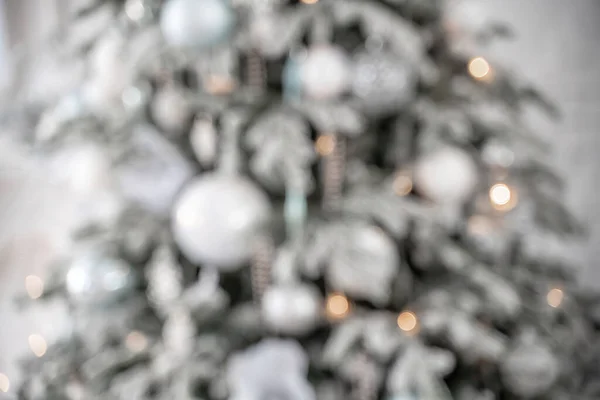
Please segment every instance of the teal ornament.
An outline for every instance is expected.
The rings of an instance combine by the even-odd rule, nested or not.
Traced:
[[[284,97],[288,100],[296,100],[300,98],[303,94],[302,87],[301,62],[295,57],[289,57],[284,67],[283,72],[282,80],[283,84],[283,91]]]
[[[164,6],[160,18],[160,27],[164,38],[169,45],[182,48],[190,48],[203,50],[219,44],[225,41],[230,37],[235,25],[235,14],[227,0],[168,0]]]
[[[288,235],[293,239],[301,237],[307,216],[307,203],[306,196],[303,192],[295,190],[287,190],[285,199],[284,210],[284,216]]]

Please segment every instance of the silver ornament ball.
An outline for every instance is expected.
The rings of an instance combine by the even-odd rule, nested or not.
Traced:
[[[476,165],[468,153],[458,148],[448,146],[426,155],[417,163],[414,173],[414,179],[417,189],[428,198],[439,204],[459,204],[468,199],[472,193],[478,181],[478,174]]]
[[[404,60],[392,54],[376,52],[361,52],[355,58],[354,69],[352,79],[352,92],[361,101],[364,111],[372,115],[384,114],[398,110],[415,97],[416,83],[414,68]]]
[[[559,374],[559,366],[558,361],[549,348],[544,343],[525,343],[519,345],[510,351],[500,365],[500,370],[503,382],[512,393],[528,398],[536,397],[545,393],[555,382]]]
[[[385,305],[390,299],[392,286],[400,261],[394,241],[379,228],[364,222],[354,222],[340,229],[340,236],[333,249],[331,258],[326,275],[327,282],[333,289],[347,294],[358,299],[367,300],[377,305]]]
[[[285,284],[270,287],[265,293],[262,299],[262,312],[264,321],[267,326],[276,332],[293,335],[301,335],[309,332],[314,329],[319,320],[322,302],[322,299],[317,289],[311,286],[300,284]]]
[[[328,99],[336,97],[340,95],[348,89],[350,84],[351,70],[350,63],[344,51],[340,48],[327,45],[321,45],[309,49],[305,57],[301,62],[300,67],[300,76],[302,84],[303,93],[309,97],[315,99]]]
[[[73,261],[66,275],[66,287],[69,294],[72,299],[79,303],[86,304],[104,304],[116,301],[123,296],[134,290],[137,280],[134,272],[131,266],[124,261],[104,254],[100,252],[91,252],[78,257]]]
[[[160,20],[160,25],[164,38],[169,45],[177,47],[189,47],[199,49],[205,49],[226,40],[230,35],[235,24],[235,15],[227,0],[169,0],[163,8]]]
[[[254,251],[254,246],[257,235],[269,222],[271,214],[271,206],[266,195],[250,181],[242,177],[207,174],[194,180],[182,191],[173,209],[172,228],[175,240],[183,254],[192,262],[211,265],[223,271],[231,271],[237,269],[249,261]]]

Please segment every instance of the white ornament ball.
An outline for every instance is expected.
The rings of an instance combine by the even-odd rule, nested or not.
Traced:
[[[472,193],[477,183],[478,179],[477,166],[469,155],[464,151],[454,147],[447,147],[423,157],[416,165],[414,173],[414,179],[416,186],[420,192],[430,199],[441,204],[459,204],[466,200]]]
[[[183,190],[175,204],[173,212],[172,227],[175,240],[182,252],[190,261],[214,266],[223,271],[234,271],[249,261],[254,251],[254,245],[257,234],[270,220],[271,207],[267,196],[249,180],[241,177],[232,177],[215,174],[207,174],[194,180]]]
[[[349,88],[351,81],[351,63],[343,50],[339,48],[331,46],[318,46],[308,50],[306,57],[302,62],[300,68],[300,75],[303,91],[309,97],[316,99],[329,99],[340,95]]]
[[[235,16],[227,0],[170,0],[164,6],[161,14],[160,25],[164,38],[169,45],[177,47],[207,48],[227,39],[235,25]]]
[[[300,335],[308,333],[315,328],[319,320],[322,302],[321,296],[317,289],[311,286],[300,284],[284,284],[270,287],[264,294],[262,301],[262,312],[264,321],[267,326],[274,331],[280,333],[294,335]]]

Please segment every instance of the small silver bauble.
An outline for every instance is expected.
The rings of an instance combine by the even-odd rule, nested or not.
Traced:
[[[333,249],[326,276],[328,283],[332,289],[342,292],[359,299],[367,300],[379,305],[386,304],[390,299],[392,284],[400,262],[399,256],[394,241],[385,234],[381,229],[364,222],[355,222],[348,226],[341,228],[341,237],[337,240]]]
[[[136,278],[132,269],[125,261],[106,255],[101,252],[91,252],[78,257],[73,261],[66,275],[66,287],[69,294],[75,301],[86,304],[107,303],[114,301],[133,290],[136,284]]]
[[[543,343],[522,343],[510,351],[501,364],[500,368],[502,379],[509,390],[514,394],[528,398],[533,398],[543,394],[553,385],[558,377],[560,368],[557,360],[549,348]]]
[[[414,179],[417,189],[428,198],[440,204],[459,204],[468,199],[477,184],[478,178],[477,166],[467,152],[455,147],[446,147],[424,156],[416,165],[414,173]]]
[[[317,289],[311,286],[299,284],[283,284],[270,287],[264,294],[262,301],[262,309],[263,319],[266,325],[274,331],[279,333],[295,335],[301,335],[309,332],[314,329],[319,320],[322,303],[322,299]]]
[[[177,47],[187,47],[203,49],[217,44],[227,39],[231,33],[235,24],[235,15],[227,0],[168,0],[162,10],[160,22],[161,30],[166,41],[169,45]]]
[[[184,255],[192,262],[208,264],[223,270],[235,270],[250,260],[254,250],[254,243],[258,232],[270,221],[271,207],[267,196],[249,180],[241,177],[212,174],[207,174],[194,180],[184,189],[176,203],[173,212],[172,227],[175,240]]]
[[[363,110],[372,115],[377,115],[397,111],[415,97],[416,82],[414,70],[405,60],[391,54],[380,52],[364,52],[358,54],[355,59],[354,69],[352,79],[352,90],[355,96],[361,100]]]
[[[346,55],[343,50],[337,47],[324,45],[322,46],[316,46],[308,50],[305,58],[301,61],[300,68],[300,74],[302,85],[303,93],[309,97],[315,99],[329,99],[338,96],[347,90],[350,84],[351,76],[351,65]]]

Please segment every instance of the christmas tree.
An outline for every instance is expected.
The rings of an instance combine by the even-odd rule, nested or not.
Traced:
[[[550,251],[552,242],[584,233],[560,201],[564,185],[547,160],[548,145],[529,129],[522,112],[532,104],[554,115],[557,111],[537,90],[475,51],[481,46],[511,33],[499,23],[466,29],[448,16],[439,0],[101,0],[81,2],[72,12],[72,22],[48,42],[42,63],[25,56],[14,104],[7,108],[5,124],[33,134],[23,137],[35,156],[57,167],[66,179],[89,194],[75,231],[71,256],[52,265],[43,285],[35,281],[29,297],[64,299],[72,313],[72,334],[46,348],[42,337],[29,338],[44,349],[24,363],[25,379],[16,396],[24,400],[91,400],[202,399],[389,400],[594,399],[600,395],[594,380],[597,359],[595,299],[578,288],[575,269]]]

